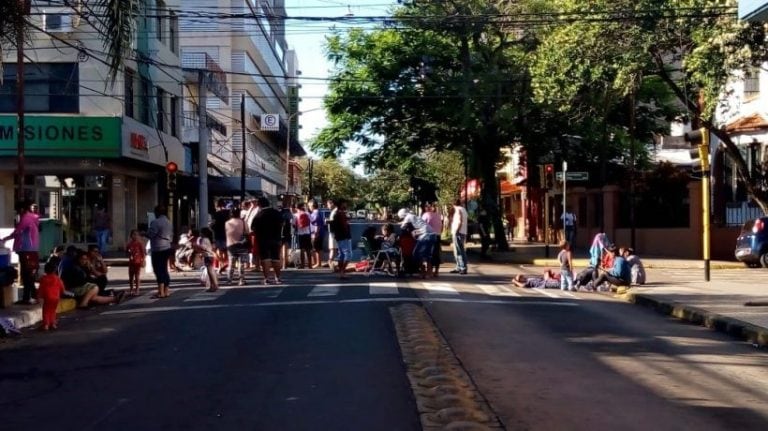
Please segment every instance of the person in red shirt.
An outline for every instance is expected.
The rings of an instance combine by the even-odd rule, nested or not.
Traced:
[[[52,262],[47,262],[44,267],[45,275],[39,279],[38,299],[42,302],[42,309],[43,321],[41,329],[45,331],[52,329],[57,329],[56,313],[60,298],[65,293],[64,285],[61,279],[57,274],[57,266]]]
[[[130,233],[130,240],[126,247],[126,251],[128,255],[128,261],[129,289],[128,296],[136,296],[140,294],[141,272],[145,265],[146,251],[144,243],[141,241],[139,231],[134,229]]]

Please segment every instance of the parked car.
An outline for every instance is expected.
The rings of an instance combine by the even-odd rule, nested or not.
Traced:
[[[736,241],[735,256],[738,261],[742,262],[749,267],[756,267],[761,266],[768,269],[768,217],[761,217],[756,219],[745,222],[742,228],[741,232]]]
[[[356,217],[359,219],[366,219],[367,217],[367,212],[365,209],[361,209],[356,211]]]

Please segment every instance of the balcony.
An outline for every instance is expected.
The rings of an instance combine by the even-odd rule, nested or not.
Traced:
[[[185,81],[189,83],[199,83],[199,71],[206,73],[208,91],[209,91],[225,103],[228,103],[229,91],[227,84],[227,75],[210,55],[204,52],[188,52],[186,51],[182,53],[181,63],[184,70]]]
[[[195,143],[199,141],[199,116],[197,111],[183,111],[183,134],[182,138],[184,143]],[[227,136],[227,126],[216,118],[209,114],[207,117],[207,127],[213,131],[220,134],[222,139]]]

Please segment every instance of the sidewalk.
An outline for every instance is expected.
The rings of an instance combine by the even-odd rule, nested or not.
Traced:
[[[652,308],[661,313],[726,333],[759,346],[768,346],[768,293],[762,283],[737,282],[732,279],[734,268],[746,271],[761,271],[760,269],[747,269],[738,262],[712,261],[711,282],[693,280],[670,282],[653,282],[659,279],[655,274],[663,274],[665,270],[703,268],[703,261],[692,260],[642,257],[651,282],[641,287],[633,287],[615,295],[622,299],[635,304]],[[545,247],[541,244],[514,244],[511,252],[492,252],[490,259],[480,259],[478,244],[468,244],[470,267],[479,266],[482,271],[512,273],[521,272],[520,268],[510,267],[514,265],[532,266],[526,272],[538,272],[545,267],[556,268],[560,266],[554,258],[542,258]],[[0,318],[8,318],[19,328],[31,327],[41,321],[41,307],[37,305],[27,306],[13,304],[10,308],[0,309]],[[127,288],[127,262],[125,258],[107,259],[110,266],[110,288]],[[173,273],[174,278],[192,282],[199,274],[195,272]],[[61,300],[59,313],[74,310],[76,301],[69,299]],[[148,292],[153,285],[153,276],[144,275],[144,291]],[[575,267],[582,268],[587,266],[587,259],[575,259]],[[444,247],[445,262],[450,262],[450,247]],[[550,256],[555,255],[554,245],[550,250]],[[447,270],[451,265],[444,263],[443,269]],[[576,255],[584,255],[584,251],[577,251]]]

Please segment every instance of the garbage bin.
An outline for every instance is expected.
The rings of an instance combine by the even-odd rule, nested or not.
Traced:
[[[55,247],[63,244],[63,234],[62,225],[59,220],[50,218],[40,219],[39,253],[43,262]]]

